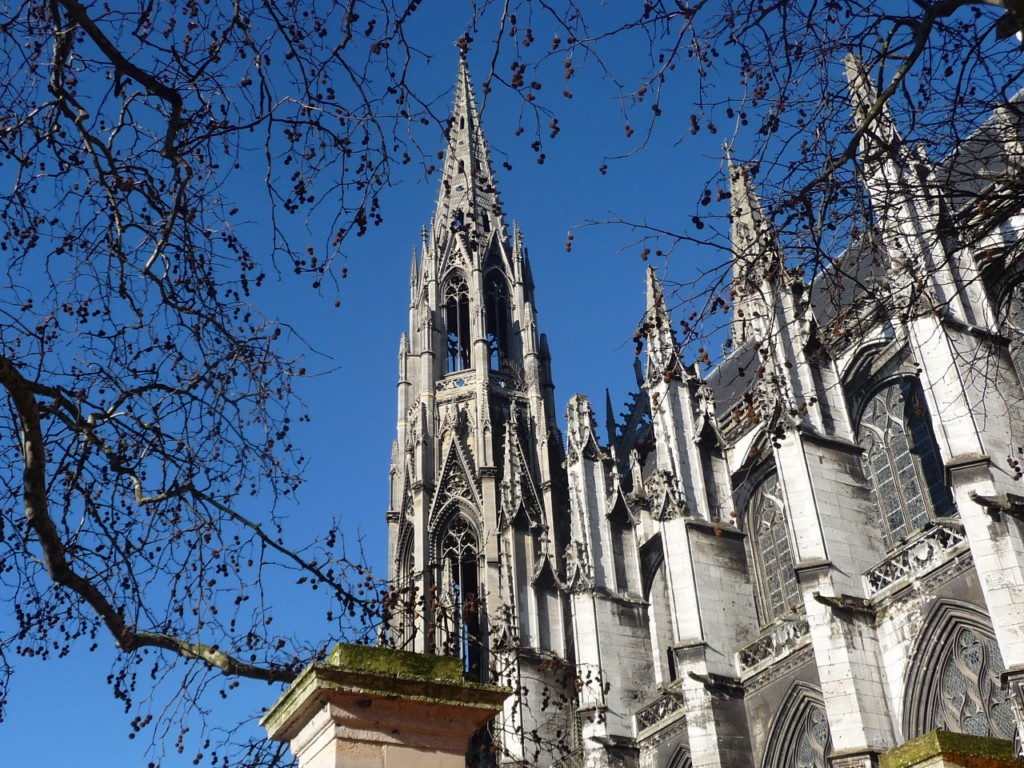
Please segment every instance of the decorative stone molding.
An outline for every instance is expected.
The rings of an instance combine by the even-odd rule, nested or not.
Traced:
[[[683,491],[679,486],[679,481],[675,474],[666,470],[658,470],[645,483],[645,490],[654,518],[659,521],[664,521],[681,517],[687,516],[689,512]]]
[[[551,768],[585,768],[586,764],[585,756],[585,752],[583,748],[578,748],[551,763]]]
[[[781,620],[772,626],[754,641],[739,650],[737,656],[740,673],[745,675],[766,662],[779,660],[810,641],[809,626],[805,617]]]
[[[869,597],[874,597],[881,592],[905,583],[912,578],[933,570],[946,562],[968,546],[962,524],[953,520],[938,522],[912,537],[883,560],[864,574],[866,590]]]
[[[751,670],[749,674],[743,676],[744,695],[748,695],[782,678],[805,665],[812,664],[814,660],[814,653],[809,634],[805,641],[794,650],[783,656],[778,661],[766,662],[760,666]]]
[[[390,768],[426,765],[436,768],[463,768],[470,736],[499,711],[511,691],[500,687],[464,682],[462,664],[459,659],[354,645],[338,645],[324,663],[315,663],[306,668],[260,721],[272,741],[288,741],[300,768],[339,768],[343,766],[369,765]]]
[[[596,437],[596,424],[589,400],[581,395],[574,395],[570,401],[566,411],[567,433],[567,461],[570,465],[582,458],[594,461],[606,458],[604,452],[600,449]]]
[[[572,593],[579,594],[593,589],[595,585],[592,564],[589,551],[585,543],[581,541],[572,541],[566,548],[564,556],[566,573],[565,587]]]
[[[476,380],[474,372],[468,371],[461,371],[455,374],[450,374],[435,383],[435,391],[440,392],[445,392],[461,390],[474,385]]]
[[[682,694],[675,691],[666,691],[660,696],[635,712],[636,729],[638,733],[654,726],[678,712],[683,711],[685,704]]]

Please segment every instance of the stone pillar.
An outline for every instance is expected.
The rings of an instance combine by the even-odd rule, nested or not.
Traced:
[[[301,768],[464,768],[470,737],[500,710],[510,691],[500,687],[464,682],[462,666],[459,659],[356,645],[337,645],[324,663],[315,663],[306,668],[260,721],[272,741],[287,741]]]

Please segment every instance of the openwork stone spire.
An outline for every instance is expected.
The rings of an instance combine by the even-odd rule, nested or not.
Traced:
[[[734,310],[732,324],[732,335],[735,342],[740,345],[748,338],[761,330],[769,307],[768,285],[777,278],[783,266],[781,254],[773,232],[762,208],[746,166],[734,166],[730,158],[729,166],[732,263],[732,289]]]
[[[647,373],[649,381],[657,380],[667,375],[675,375],[679,364],[677,345],[668,311],[666,307],[662,286],[653,267],[647,267],[647,306],[645,316],[646,335],[648,346],[648,368]]]
[[[887,104],[882,104],[879,110],[877,106],[880,94],[861,58],[853,52],[844,57],[845,72],[849,85],[849,94],[854,113],[855,123],[859,129],[867,120],[872,119],[872,124],[862,144],[866,150],[873,142],[887,148],[901,139]]]
[[[434,235],[439,239],[449,232],[474,229],[479,234],[494,231],[503,231],[502,212],[488,150],[474,96],[466,59],[461,58],[456,86],[454,104],[446,133],[448,141],[434,223]]]

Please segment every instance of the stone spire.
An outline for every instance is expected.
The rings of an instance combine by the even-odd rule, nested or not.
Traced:
[[[988,311],[983,293],[969,288],[965,291],[958,285],[962,275],[971,274],[977,267],[966,249],[954,255],[940,233],[947,230],[951,209],[935,173],[935,168],[920,143],[910,144],[901,135],[882,93],[876,87],[859,57],[851,54],[844,59],[855,122],[863,132],[860,141],[861,178],[870,200],[876,224],[873,228],[880,236],[885,253],[888,300],[903,305],[917,301],[922,288],[932,296],[927,300],[932,306],[940,306],[963,322],[971,322]],[[954,270],[953,260],[963,262]]]
[[[543,711],[544,690],[563,690],[541,662],[552,655],[567,659],[570,634],[563,624],[562,599],[554,573],[564,573],[562,558],[568,543],[568,504],[561,442],[554,413],[550,353],[538,330],[526,249],[518,230],[506,230],[465,59],[459,65],[452,115],[446,131],[446,152],[434,219],[422,237],[420,260],[409,269],[412,288],[408,340],[400,353],[397,468],[391,473],[389,577],[421,597],[434,596],[414,609],[396,615],[389,630],[398,645],[411,650],[461,655],[466,673],[480,680],[490,679],[492,670],[502,670],[501,682],[522,677],[541,682],[523,695],[523,705],[496,727],[506,754],[519,755],[524,751],[522,733],[533,733],[546,744],[558,744],[551,726],[519,714]],[[509,656],[511,648],[533,648],[535,653]],[[542,578],[539,564],[553,558]],[[541,757],[534,762],[546,766],[554,759]]]
[[[474,97],[467,62],[462,57],[456,84],[454,104],[446,132],[447,146],[433,227],[435,238],[441,240],[448,233],[461,229],[468,232],[474,231],[482,238],[484,233],[495,231],[501,232],[503,228],[503,217],[488,149]]]
[[[888,100],[881,101],[882,96],[860,57],[852,53],[845,57],[844,62],[855,126],[863,132],[859,144],[863,179],[877,213],[882,207],[895,204],[895,198],[908,195],[923,200],[930,197],[923,180],[932,173],[932,166],[922,148],[909,146],[901,135],[888,105]]]
[[[606,387],[605,392],[606,426],[608,444],[614,447],[617,437],[617,426],[614,408],[612,402],[610,390]]]
[[[862,151],[890,149],[900,140],[900,135],[886,102],[879,107],[879,92],[862,60],[857,54],[849,53],[844,59],[845,73],[848,81],[849,94],[854,113],[854,120],[858,129],[871,119],[872,123],[862,140]]]
[[[759,330],[767,315],[770,299],[767,294],[769,284],[777,278],[783,268],[782,258],[770,224],[765,215],[746,166],[735,167],[730,159],[728,169],[730,180],[730,207],[732,259],[732,299],[734,307],[731,332],[735,343],[739,346]]]
[[[647,355],[648,359],[647,374],[649,382],[660,379],[670,372],[673,376],[679,364],[677,344],[672,328],[671,319],[665,305],[663,290],[653,267],[647,267],[647,305],[644,321],[647,344]]]

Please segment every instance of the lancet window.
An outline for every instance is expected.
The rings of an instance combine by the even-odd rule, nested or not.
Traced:
[[[952,514],[952,504],[943,479],[942,466],[931,430],[927,410],[920,387],[915,379],[904,379],[889,384],[876,392],[868,401],[861,416],[858,437],[859,444],[864,448],[863,467],[872,488],[879,522],[886,548],[891,548],[924,525],[932,517]]]
[[[692,760],[689,751],[684,747],[680,746],[675,750],[669,763],[668,764],[668,768],[692,768]]]
[[[478,562],[479,544],[475,531],[463,515],[456,514],[439,541],[439,554],[437,634],[441,652],[462,659],[466,673],[479,676],[482,668],[481,661],[482,640],[480,632],[480,618],[482,607],[480,595]]]
[[[938,728],[950,731],[1009,740],[1014,738],[1015,724],[1009,692],[1002,688],[1000,678],[1005,668],[997,641],[986,625],[988,621],[973,608],[940,604],[933,612],[923,631],[907,681],[905,728],[911,738]]]
[[[758,602],[762,624],[768,624],[802,604],[794,568],[793,550],[777,475],[773,473],[760,483],[752,496],[748,506],[747,527],[755,563]]]
[[[397,648],[412,648],[416,630],[414,617],[417,611],[417,592],[413,573],[414,569],[413,536],[412,527],[407,521],[403,521],[398,538],[397,554],[395,567],[394,598],[392,609],[392,641]]]
[[[828,768],[828,755],[833,751],[829,725],[819,691],[798,683],[790,692],[772,729],[763,763],[766,768]]]
[[[511,314],[511,306],[507,281],[500,273],[493,271],[488,275],[485,286],[486,327],[490,369],[498,371],[508,359]]]
[[[443,310],[446,335],[446,350],[447,372],[452,373],[470,368],[471,358],[471,335],[468,286],[464,277],[457,273],[445,284]]]
[[[1013,738],[1015,726],[1009,695],[1000,685],[999,674],[1003,669],[1001,654],[994,638],[969,627],[960,627],[948,651],[939,673],[941,691],[935,702],[936,727],[979,736],[990,736],[1009,740]]]

